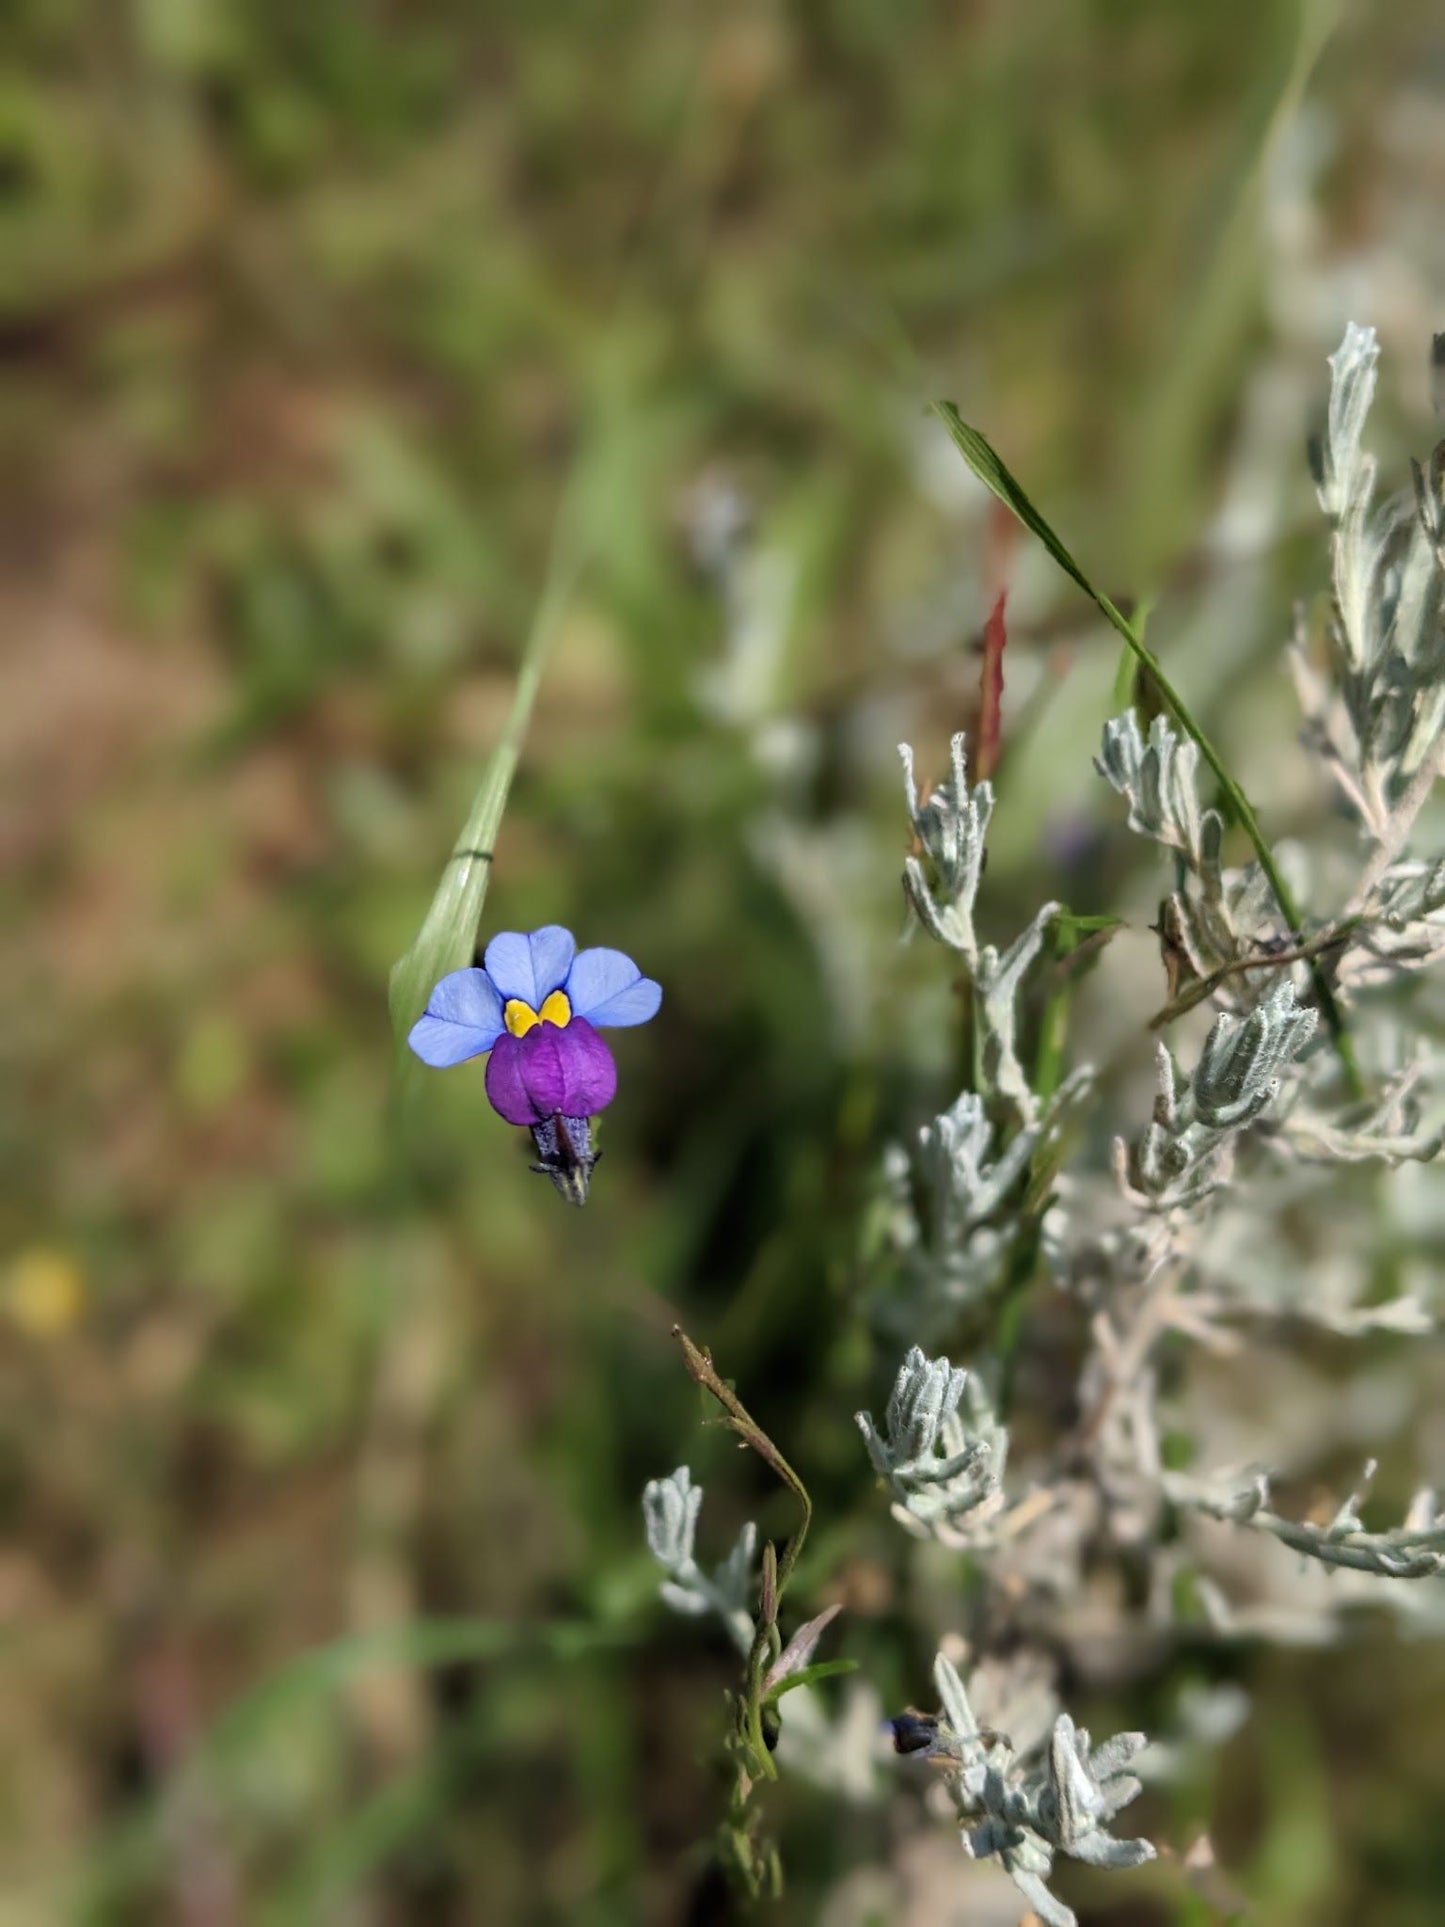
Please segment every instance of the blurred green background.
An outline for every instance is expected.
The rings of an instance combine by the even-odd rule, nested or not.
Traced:
[[[989,891],[1001,932],[1053,893],[1085,912],[1150,901],[1088,771],[1117,653],[1036,555],[1012,554],[923,407],[946,394],[987,431],[1111,593],[1161,592],[1152,636],[1226,742],[1267,762],[1291,736],[1277,658],[1293,598],[1324,579],[1301,444],[1346,318],[1378,325],[1387,355],[1378,437],[1427,444],[1427,336],[1445,320],[1445,24],[1428,0],[1330,10],[1289,0],[813,0],[705,5],[478,0],[8,0],[0,97],[0,757],[5,799],[5,1268],[0,1277],[0,1920],[8,1923],[675,1923],[721,1919],[703,1867],[723,1785],[711,1760],[733,1663],[714,1635],[657,1608],[636,1505],[642,1482],[688,1458],[712,1488],[702,1532],[720,1556],[740,1518],[786,1519],[762,1472],[708,1432],[667,1333],[682,1316],[808,1478],[820,1511],[799,1598],[848,1600],[835,1649],[860,1658],[886,1706],[921,1698],[958,1575],[907,1566],[851,1426],[897,1358],[869,1310],[860,1221],[881,1144],[954,1094],[946,971],[900,933],[898,739],[932,772],[977,708],[979,631],[1000,569],[1013,579],[1005,754]],[[405,1119],[390,1112],[386,970],[411,940],[499,726],[543,583],[581,551],[497,855],[486,928],[558,922],[632,953],[667,992],[659,1023],[618,1037],[621,1082],[590,1207],[574,1214],[526,1171],[526,1144],[487,1110],[479,1071],[427,1078]],[[1179,1850],[1205,1824],[1263,1923],[1439,1921],[1445,1759],[1418,1707],[1445,1714],[1445,1666],[1379,1637],[1367,1656],[1233,1654],[1195,1662],[1257,1694],[1251,1725],[1140,1818]],[[793,1921],[973,1920],[949,1894],[957,1847],[907,1793],[860,1812],[796,1783],[778,1795]],[[1069,1889],[1089,1922],[1213,1920],[1169,1866]],[[925,1833],[948,1847],[927,1894],[861,1912],[848,1894]],[[1163,1716],[1149,1675],[1111,1689],[1099,1718]]]

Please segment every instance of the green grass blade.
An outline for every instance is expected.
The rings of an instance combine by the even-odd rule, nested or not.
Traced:
[[[412,1061],[406,1047],[407,1034],[424,1009],[431,991],[441,976],[472,963],[489,882],[497,836],[553,636],[580,571],[582,558],[572,536],[573,520],[565,504],[559,518],[547,580],[521,656],[513,703],[416,939],[390,971],[389,1002],[399,1076],[408,1073]]]
[[[932,408],[973,473],[1040,541],[1060,567],[1092,601],[1119,634],[1138,664],[1148,671],[1175,723],[1193,740],[1218,783],[1229,810],[1248,837],[1289,931],[1302,931],[1301,914],[1267,844],[1249,801],[1145,642],[1139,628],[1089,578],[985,437],[963,420],[954,404],[940,401]],[[1317,959],[1309,964],[1315,991],[1354,1096],[1364,1094],[1344,1020],[1323,967]]]

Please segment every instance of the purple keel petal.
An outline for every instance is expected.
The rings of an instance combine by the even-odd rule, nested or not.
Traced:
[[[590,948],[576,955],[565,987],[575,1016],[585,1018],[591,1025],[624,1027],[648,1022],[656,1013],[661,1003],[661,988],[655,981],[644,978],[635,963],[621,951],[605,948]]]
[[[440,1069],[453,1066],[490,1050],[503,1029],[502,1003],[484,970],[467,967],[442,978],[432,991],[424,1016],[413,1026],[408,1039],[411,1049],[427,1064]]]
[[[498,933],[487,946],[484,959],[487,973],[502,1000],[518,999],[537,1011],[550,992],[564,985],[576,951],[572,934],[561,926],[544,926],[528,936],[513,932]]]
[[[548,1113],[539,1112],[528,1092],[523,1074],[525,1041],[505,1033],[497,1042],[488,1061],[485,1082],[487,1096],[493,1107],[504,1120],[519,1127],[541,1122]]]
[[[584,1020],[575,1019],[562,1030],[550,1024],[539,1025],[520,1039],[505,1035],[498,1040],[487,1067],[486,1090],[493,1107],[509,1124],[533,1125],[555,1115],[587,1118],[609,1105],[617,1088],[616,1066],[606,1045]]]
[[[549,1043],[555,1054],[562,1078],[561,1101],[553,1107],[566,1117],[587,1118],[595,1115],[612,1102],[617,1090],[617,1069],[609,1048],[585,1018],[575,1017],[561,1030],[545,1025],[541,1027],[539,1050]]]

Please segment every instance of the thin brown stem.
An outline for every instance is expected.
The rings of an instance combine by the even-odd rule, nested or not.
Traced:
[[[1232,976],[1258,969],[1276,969],[1298,962],[1313,962],[1334,949],[1343,948],[1364,920],[1359,916],[1352,916],[1344,923],[1308,942],[1288,949],[1260,953],[1227,961],[1195,982],[1159,1010],[1149,1021],[1148,1029],[1157,1030],[1207,1000],[1220,983]]]

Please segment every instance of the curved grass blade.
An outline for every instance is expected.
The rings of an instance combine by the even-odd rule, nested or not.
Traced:
[[[1146,644],[1139,629],[1088,577],[985,437],[963,420],[954,404],[940,400],[932,410],[975,475],[1045,547],[1058,565],[1094,603],[1120,636],[1138,664],[1151,676],[1171,717],[1196,745],[1217,781],[1231,813],[1247,835],[1289,931],[1301,934],[1301,913],[1274,860],[1248,799]],[[1310,971],[1317,999],[1326,1020],[1353,1096],[1363,1096],[1363,1088],[1343,1017],[1320,959],[1310,959]]]
[[[389,998],[398,1080],[408,1076],[413,1063],[406,1039],[440,977],[472,963],[499,830],[550,645],[581,568],[582,557],[572,535],[573,519],[565,503],[559,517],[546,583],[522,653],[512,706],[417,936],[389,974]]]

